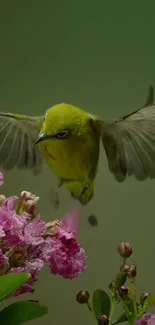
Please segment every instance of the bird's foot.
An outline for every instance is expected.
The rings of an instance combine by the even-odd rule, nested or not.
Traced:
[[[84,194],[85,194],[86,190],[87,190],[88,186],[85,186],[82,191],[80,195],[81,196],[75,196],[71,191],[71,197],[72,195],[73,199],[78,200],[83,206],[87,204],[92,198],[94,196],[94,192],[92,192],[88,199],[87,199],[84,203],[82,199]]]
[[[63,180],[64,179],[60,178],[58,180],[58,188],[60,188],[63,184]]]

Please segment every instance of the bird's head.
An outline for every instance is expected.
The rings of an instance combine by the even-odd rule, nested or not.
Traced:
[[[63,104],[58,104],[50,108],[46,111],[45,118],[38,138],[36,142],[37,143],[44,140],[53,139],[67,139],[71,137],[80,135],[85,127],[87,129],[86,125],[88,124],[89,116],[85,111],[74,106],[68,104],[62,103]]]

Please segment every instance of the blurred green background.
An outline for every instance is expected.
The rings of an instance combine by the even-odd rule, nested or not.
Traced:
[[[48,0],[14,1],[1,0],[0,5],[0,110],[26,114],[43,114],[45,109],[52,105],[63,101],[74,104],[87,110],[91,113],[107,118],[113,118],[132,111],[144,104],[149,83],[155,84],[155,1],[114,1],[62,0],[52,1]],[[155,181],[147,181],[140,183],[133,179],[129,179],[123,184],[118,184],[108,170],[105,154],[102,149],[100,160],[100,166],[97,181],[95,195],[89,205],[83,208],[80,223],[80,230],[79,239],[88,254],[88,269],[83,275],[74,280],[64,280],[59,277],[51,276],[48,269],[44,270],[41,275],[34,294],[30,299],[38,299],[49,306],[51,313],[32,324],[64,324],[68,325],[95,324],[93,317],[85,307],[77,304],[75,298],[77,292],[82,289],[87,289],[92,293],[93,289],[101,287],[108,291],[108,284],[113,278],[120,263],[120,259],[116,252],[116,246],[121,240],[130,241],[134,248],[134,254],[131,260],[138,264],[138,295],[143,291],[155,291],[155,244],[154,240],[155,218]],[[43,219],[48,220],[62,217],[74,203],[67,191],[63,188],[60,193],[60,209],[55,211],[52,204],[51,189],[56,186],[56,180],[45,164],[43,174],[35,178],[31,172],[13,171],[5,174],[5,184],[2,190],[8,194],[18,193],[22,190],[30,190],[40,196],[40,212]],[[96,214],[99,222],[98,228],[93,228],[88,223],[87,218],[90,213]]]

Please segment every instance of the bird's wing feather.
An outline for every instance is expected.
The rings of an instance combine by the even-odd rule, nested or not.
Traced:
[[[150,86],[146,103],[142,108],[111,123],[105,123],[100,120],[96,120],[103,144],[107,157],[110,171],[114,174],[115,178],[120,182],[124,181],[127,175],[133,175],[139,180],[144,180],[147,178],[155,178],[155,104],[153,104],[153,88],[154,87]]]
[[[43,117],[34,117],[24,116],[16,114],[6,113],[0,112],[0,166],[5,169],[9,170],[15,167],[22,169],[32,169],[34,174],[38,174],[41,170],[42,164],[43,159],[38,145],[34,146],[36,140],[43,121]]]

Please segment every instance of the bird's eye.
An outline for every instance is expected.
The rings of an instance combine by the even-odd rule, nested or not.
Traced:
[[[59,138],[63,138],[67,137],[69,132],[67,131],[69,130],[66,130],[62,131],[56,134],[56,137]]]

